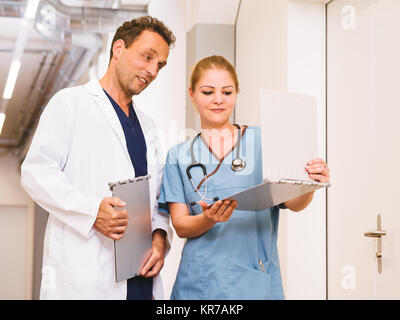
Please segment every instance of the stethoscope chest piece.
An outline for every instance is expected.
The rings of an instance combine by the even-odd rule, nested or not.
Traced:
[[[240,171],[244,169],[246,165],[245,161],[241,160],[243,159],[237,158],[232,161],[232,167],[231,165],[232,170],[236,172]]]

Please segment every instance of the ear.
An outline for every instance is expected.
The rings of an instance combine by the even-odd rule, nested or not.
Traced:
[[[125,47],[125,45],[124,40],[120,39],[119,39],[115,41],[113,47],[113,58],[119,59],[120,56],[122,51]]]
[[[193,103],[194,103],[193,94],[192,88],[189,88],[189,96],[192,102]]]

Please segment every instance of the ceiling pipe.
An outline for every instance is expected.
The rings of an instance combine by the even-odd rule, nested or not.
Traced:
[[[72,7],[65,5],[59,0],[46,0],[40,2],[35,21],[35,28],[42,36],[50,41],[65,44],[64,51],[52,78],[48,83],[41,100],[31,113],[31,119],[20,139],[0,139],[0,148],[16,148],[22,160],[25,156],[32,137],[32,133],[37,125],[41,113],[52,95],[63,87],[74,85],[83,75],[93,58],[97,54],[103,43],[102,33],[114,32],[121,23],[139,16],[147,15],[147,6],[139,6],[126,10],[107,8],[79,7]],[[23,17],[27,1],[0,1],[0,16],[17,17]],[[72,71],[67,69],[74,64]]]
[[[0,1],[0,16],[11,17],[22,17],[24,14],[25,9],[26,5],[26,1]]]

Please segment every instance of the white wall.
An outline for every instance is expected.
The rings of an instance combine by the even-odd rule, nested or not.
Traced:
[[[234,25],[236,19],[238,6],[240,1],[238,0],[187,0],[187,31],[191,30],[195,24],[217,24]]]
[[[18,212],[18,219],[11,218],[10,223],[0,223],[0,232],[2,236],[9,234],[20,235],[22,236],[11,239],[1,239],[7,241],[15,241],[8,246],[3,242],[1,248],[0,256],[1,270],[8,269],[6,265],[9,261],[14,261],[17,256],[13,251],[16,247],[19,250],[24,250],[25,254],[23,259],[16,267],[11,269],[16,273],[8,275],[12,278],[21,277],[26,280],[16,291],[14,287],[8,287],[0,284],[0,295],[3,299],[7,298],[16,299],[32,299],[33,261],[33,232],[34,210],[34,203],[21,187],[20,183],[19,166],[19,160],[15,157],[8,155],[4,155],[4,151],[0,151],[0,206],[4,209],[1,214],[6,214],[6,207],[13,207],[13,212],[18,208],[22,208]]]
[[[319,110],[324,111],[323,72],[323,33],[322,6],[318,4],[303,4],[300,0],[292,3],[285,0],[242,0],[237,29],[237,67],[241,88],[236,113],[237,123],[259,124],[259,95],[258,91],[260,87],[293,92],[313,94],[317,97]],[[156,81],[144,92],[133,100],[152,117],[161,129],[161,135],[165,145],[164,152],[171,146],[185,138],[186,54],[186,31],[201,18],[204,7],[200,1],[191,2],[184,0],[152,0],[149,7],[149,13],[165,22],[173,31],[177,38],[176,46],[171,50],[167,67],[161,71]],[[286,295],[287,298],[325,298],[325,258],[324,254],[325,238],[325,203],[324,195],[320,192],[311,206],[302,215],[281,214],[279,247]],[[19,162],[11,157],[0,157],[0,205],[26,205],[28,209],[28,254],[26,258],[26,298],[31,298],[32,286],[33,203],[19,185]],[[169,298],[179,262],[183,241],[175,236],[172,248],[161,273],[164,279],[165,298]],[[319,128],[322,138],[324,113],[320,112],[318,116],[322,125]],[[323,137],[321,147],[324,154]],[[231,0],[237,5],[238,0]],[[232,21],[232,17],[225,19]]]
[[[146,106],[146,111],[155,121],[158,126],[161,130],[161,134],[160,138],[164,141],[164,159],[168,148],[185,139],[185,121],[186,117],[185,113],[186,75],[186,15],[187,9],[185,0],[151,0],[149,7],[149,14],[161,20],[172,30],[176,37],[176,43],[174,48],[170,52],[167,65],[159,74],[157,79],[139,96],[134,98],[135,102],[140,106]],[[175,232],[170,252],[166,258],[164,267],[161,272],[161,276],[163,279],[165,299],[169,299],[179,263],[184,240],[177,237]]]
[[[324,4],[314,1],[266,0],[242,0],[237,26],[237,43],[236,64],[241,88],[236,109],[237,123],[259,125],[259,89],[264,88],[289,92],[314,95],[317,99],[320,143],[320,155],[325,156],[325,88],[324,59],[325,55],[324,38]],[[325,246],[325,191],[317,191],[314,201],[307,209],[297,214],[290,213],[289,210],[281,211],[278,244],[285,295],[287,299],[325,299]]]
[[[325,144],[326,131],[325,122],[325,9],[322,3],[302,1],[289,1],[288,6],[288,92],[299,93],[315,96],[317,101],[318,134],[319,142],[319,156],[325,158],[326,151]],[[326,193],[323,189],[315,192],[314,200],[305,210],[298,214],[288,214],[286,222],[286,242],[287,298],[292,299],[326,299]]]

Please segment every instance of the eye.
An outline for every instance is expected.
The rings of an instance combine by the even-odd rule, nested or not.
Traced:
[[[151,60],[151,56],[148,54],[144,54],[144,56],[145,60],[150,61]]]
[[[232,93],[232,91],[225,91],[223,94],[227,96],[231,95]]]
[[[161,63],[158,64],[158,69],[161,70],[162,69],[164,65]]]
[[[214,93],[211,91],[202,91],[203,94],[208,96]]]

